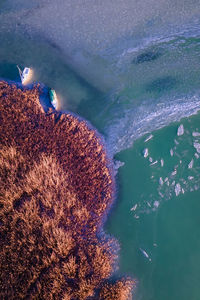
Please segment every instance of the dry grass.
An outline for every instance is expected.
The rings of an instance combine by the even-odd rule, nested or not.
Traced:
[[[51,111],[45,114],[39,102],[39,86],[31,90],[21,90],[4,82],[0,82],[0,187],[0,299],[63,299],[67,300],[102,299],[130,299],[131,291],[134,282],[130,279],[122,279],[112,284],[107,282],[108,278],[112,275],[113,268],[116,263],[118,245],[115,239],[107,238],[101,234],[101,238],[97,236],[104,216],[112,203],[114,187],[108,160],[100,140],[92,129],[88,128],[86,123],[69,114],[59,116]]]

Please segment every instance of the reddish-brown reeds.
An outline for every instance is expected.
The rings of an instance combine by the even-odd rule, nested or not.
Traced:
[[[102,220],[113,201],[114,184],[108,159],[100,139],[96,134],[94,130],[88,127],[87,123],[70,114],[60,114],[51,110],[45,113],[39,101],[39,87],[35,87],[31,90],[21,89],[2,81],[0,85],[0,226],[0,299],[63,299],[68,300],[83,299],[130,299],[134,280],[122,278],[113,283],[107,281],[112,274],[113,268],[116,264],[118,245],[116,240],[99,233],[102,224]]]

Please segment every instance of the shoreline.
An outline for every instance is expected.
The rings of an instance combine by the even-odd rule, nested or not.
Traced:
[[[5,197],[3,207],[0,211],[4,219],[4,226],[0,230],[3,236],[12,234],[14,240],[2,240],[3,247],[0,259],[0,277],[3,277],[6,293],[1,295],[11,297],[12,293],[19,295],[33,295],[38,296],[44,292],[46,296],[66,294],[83,299],[93,295],[99,299],[110,293],[117,296],[112,299],[119,299],[119,294],[124,293],[122,300],[129,299],[132,288],[135,287],[135,281],[128,277],[123,277],[112,283],[108,280],[113,274],[117,267],[119,246],[117,240],[106,233],[103,227],[115,198],[115,184],[113,170],[100,136],[94,128],[90,128],[87,122],[69,113],[63,114],[50,109],[46,113],[39,102],[40,86],[35,86],[31,89],[20,89],[15,85],[0,81],[1,114],[2,124],[0,134],[2,141],[0,157],[0,165],[2,172],[6,168],[8,173],[14,171],[9,177],[9,184],[7,176],[2,178],[2,192]],[[51,248],[57,260],[61,262],[58,253],[62,252],[62,259],[68,267],[71,263],[70,258],[72,254],[79,262],[76,266],[76,270],[71,279],[63,280],[69,276],[66,268],[61,267],[58,272],[63,279],[58,284],[55,276],[55,284],[60,286],[49,293],[47,283],[56,271],[53,267],[51,275],[47,273],[44,280],[36,272],[34,265],[30,265],[40,287],[35,286],[34,293],[29,290],[32,279],[28,276],[19,287],[15,278],[16,266],[25,272],[27,267],[23,265],[23,260],[15,261],[20,254],[19,250],[12,252],[12,242],[14,248],[19,249],[18,229],[23,237],[20,242],[23,251],[27,251],[24,257],[34,257],[33,250],[39,252],[37,244],[43,245],[42,253]],[[32,248],[28,247],[33,230],[40,231]],[[5,274],[5,259],[8,249],[11,261]],[[18,228],[14,227],[16,217],[27,225]],[[60,246],[51,246],[52,237]],[[7,223],[6,210],[10,216],[10,227]],[[5,280],[8,273],[13,279]],[[8,290],[6,287],[8,282],[12,283]],[[86,283],[88,288],[83,291],[83,287]],[[48,259],[44,254],[43,263]],[[87,282],[88,271],[91,279]],[[46,243],[42,242],[46,235]],[[53,232],[57,232],[55,238]],[[6,245],[8,241],[11,246]]]

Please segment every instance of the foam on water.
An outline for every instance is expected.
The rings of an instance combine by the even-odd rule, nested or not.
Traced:
[[[135,140],[139,138],[148,133],[166,126],[172,122],[180,120],[181,118],[190,116],[197,113],[200,108],[200,95],[197,94],[190,97],[184,97],[176,99],[167,103],[159,103],[156,105],[150,105],[146,103],[138,107],[131,110],[131,109],[125,112],[125,116],[109,125],[107,129],[108,135],[108,143],[110,150],[111,148],[114,154],[123,150],[131,146]]]

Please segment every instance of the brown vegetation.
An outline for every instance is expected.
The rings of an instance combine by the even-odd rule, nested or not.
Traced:
[[[117,242],[112,238],[107,238],[103,233],[99,234],[103,218],[112,203],[114,187],[107,157],[101,143],[94,130],[90,129],[86,123],[69,114],[60,114],[51,110],[45,113],[39,102],[39,87],[24,90],[0,81],[0,188],[0,299],[63,299],[67,300],[102,299],[110,300],[115,299],[123,300],[131,298],[131,291],[134,281],[130,279],[120,279],[113,284],[107,281],[111,274],[116,263],[118,246]]]

